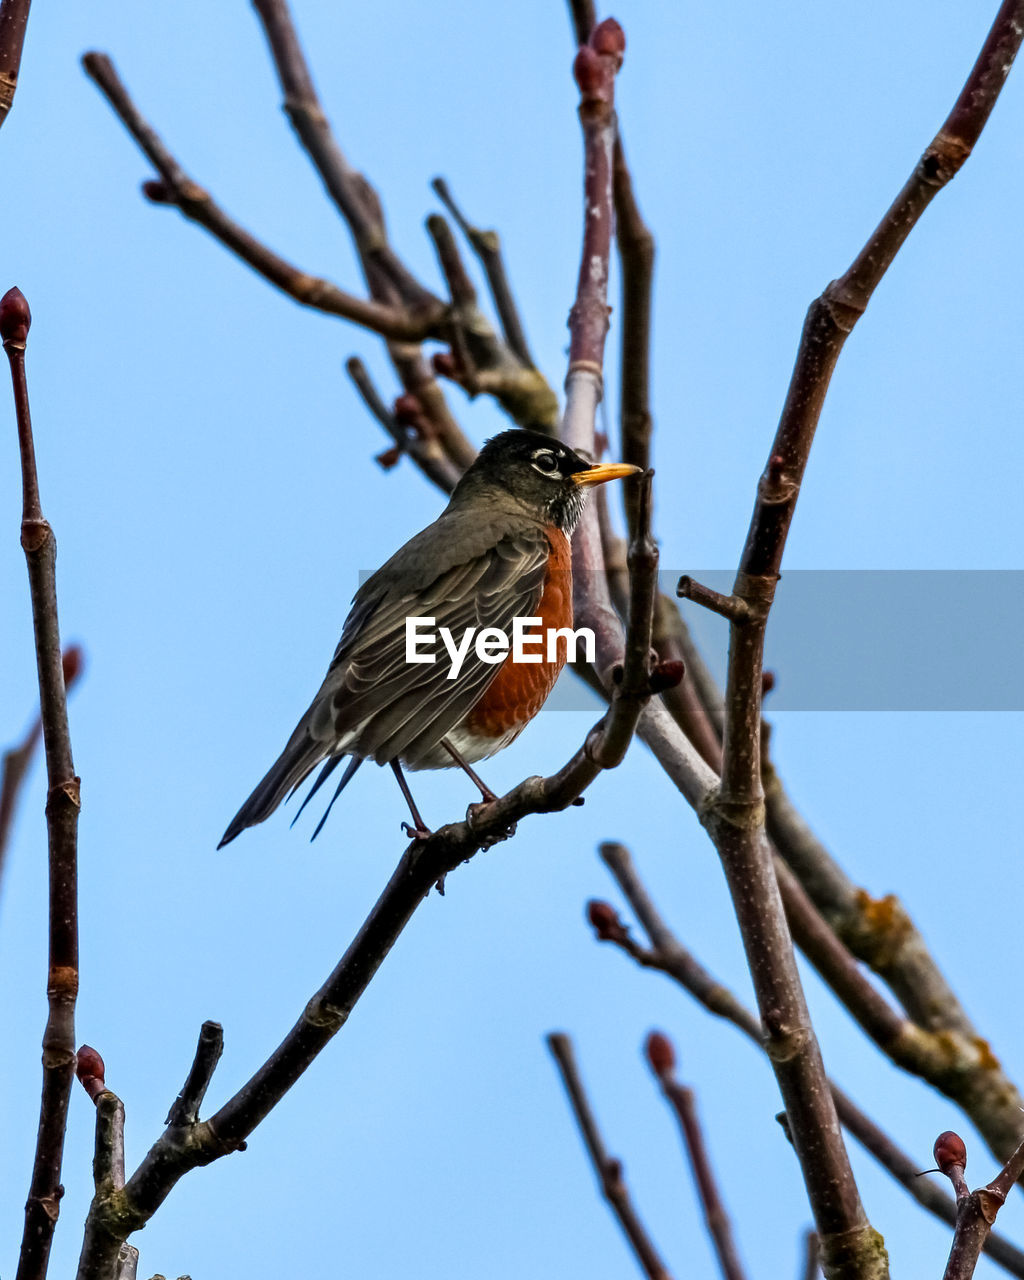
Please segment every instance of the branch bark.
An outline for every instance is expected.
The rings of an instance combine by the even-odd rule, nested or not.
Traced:
[[[733,898],[773,1062],[815,1218],[826,1276],[885,1274],[884,1250],[864,1217],[842,1141],[795,966],[764,826],[764,796],[761,780],[761,708],[764,635],[787,536],[813,437],[832,373],[843,344],[889,264],[932,198],[963,164],[986,121],[1024,34],[1024,2],[1006,0],[956,105],[881,223],[845,275],[831,284],[810,308],[781,420],[762,477],[733,592],[748,612],[731,620],[721,789],[702,816],[720,853]]]
[[[68,1104],[75,1068],[75,1006],[78,989],[77,827],[80,804],[80,780],[75,774],[68,721],[65,682],[59,632],[55,571],[56,541],[41,508],[25,367],[25,351],[31,319],[25,297],[14,287],[0,299],[0,334],[10,364],[21,459],[23,498],[21,540],[27,562],[40,696],[40,713],[48,782],[46,809],[49,876],[48,1017],[43,1036],[43,1077],[39,1125],[16,1280],[42,1280],[45,1274],[62,1192],[60,1182]]]
[[[0,759],[0,893],[2,893],[3,877],[10,837],[21,791],[42,735],[42,718],[38,716],[20,744],[7,750]],[[81,674],[83,664],[82,650],[73,644],[64,650],[62,661],[65,688],[68,693]]]
[[[16,91],[31,0],[0,0],[0,128],[6,119],[12,107]]]
[[[582,1083],[571,1041],[565,1033],[552,1033],[545,1038],[557,1066],[585,1146],[596,1174],[601,1191],[628,1241],[645,1276],[650,1280],[672,1280],[635,1209],[624,1179],[622,1161],[609,1155]]]
[[[666,923],[644,887],[626,846],[616,842],[605,842],[599,851],[646,933],[650,946],[645,948],[633,940],[609,904],[595,900],[589,904],[588,916],[598,938],[615,944],[641,966],[663,972],[690,993],[708,1012],[733,1024],[761,1051],[766,1050],[759,1019],[691,954]],[[956,1223],[957,1207],[953,1200],[920,1177],[920,1167],[833,1081],[828,1082],[840,1121],[844,1127],[921,1206],[951,1226]],[[1024,1277],[1024,1252],[1003,1237],[992,1234],[984,1245],[986,1253],[1013,1275]]]
[[[968,1189],[963,1177],[966,1161],[966,1149],[956,1134],[946,1133],[936,1142],[935,1154],[942,1171],[950,1177],[956,1189],[958,1208],[954,1237],[943,1280],[971,1280],[996,1218],[1014,1184],[1024,1175],[1024,1141],[1020,1142],[1000,1171],[988,1184],[972,1192]]]
[[[733,1235],[731,1221],[719,1190],[700,1122],[694,1090],[679,1083],[675,1076],[676,1061],[674,1048],[668,1038],[659,1032],[652,1032],[646,1040],[646,1057],[665,1097],[677,1119],[707,1227],[724,1280],[745,1280],[746,1274],[741,1264]]]

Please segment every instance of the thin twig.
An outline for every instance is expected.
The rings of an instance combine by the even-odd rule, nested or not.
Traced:
[[[36,749],[42,737],[42,719],[38,715],[20,744],[7,750],[0,759],[0,890],[2,890],[3,875],[13,822],[22,787],[26,778]],[[63,671],[66,691],[70,692],[81,673],[83,665],[83,652],[76,644],[65,648],[62,659]]]
[[[653,1032],[646,1041],[646,1056],[663,1094],[677,1118],[705,1221],[724,1280],[745,1280],[745,1272],[738,1255],[729,1215],[719,1190],[700,1122],[694,1090],[679,1083],[675,1076],[676,1061],[674,1047],[663,1033]]]
[[[439,176],[432,181],[431,186],[456,222],[477,256],[485,273],[506,344],[525,366],[535,368],[535,363],[530,352],[518,310],[507,277],[498,234],[495,230],[483,230],[470,223],[455,201],[445,180]]]
[[[622,329],[620,364],[620,420],[623,460],[646,469],[651,466],[650,445],[653,427],[650,399],[651,321],[655,241],[641,214],[634,192],[631,174],[626,160],[621,129],[617,129],[613,158],[613,190],[616,218],[616,241],[622,277],[621,293]],[[633,494],[624,494],[629,529],[634,530],[637,516]]]
[[[80,780],[74,773],[59,630],[55,574],[56,540],[41,508],[25,368],[25,350],[31,319],[25,297],[14,287],[0,299],[0,335],[10,363],[21,458],[23,497],[21,540],[27,562],[40,696],[40,712],[48,782],[46,809],[49,873],[48,1017],[43,1037],[43,1077],[39,1125],[16,1280],[41,1280],[45,1275],[61,1194],[60,1178],[69,1098],[75,1070],[75,1009],[78,981],[77,830],[80,801]]]
[[[286,0],[254,0],[282,91],[284,106],[298,137],[350,230],[371,297],[390,306],[399,303],[414,312],[433,312],[440,303],[401,262],[389,243],[380,199],[368,180],[349,164],[339,146],[315,90],[312,77]],[[460,473],[473,462],[475,451],[450,412],[442,392],[418,345],[391,343],[388,352],[407,395],[416,396],[422,408],[423,415],[454,468]]]
[[[472,397],[485,392],[493,396],[514,421],[526,426],[553,433],[558,421],[558,399],[544,377],[530,364],[525,363],[506,341],[499,337],[478,304],[476,291],[463,263],[456,241],[446,219],[437,213],[428,217],[426,225],[434,244],[451,299],[444,330],[451,345],[451,352],[436,354],[433,359],[433,368],[455,381]]]
[[[957,1193],[958,1211],[953,1241],[943,1280],[969,1280],[974,1274],[978,1260],[990,1236],[992,1226],[1012,1187],[1024,1174],[1024,1141],[1020,1142],[1000,1171],[987,1185],[970,1192],[965,1184],[966,1149],[958,1135],[947,1131],[935,1144],[935,1156],[940,1168],[952,1181]]]
[[[596,6],[593,0],[569,0],[570,19],[573,25],[573,31],[576,45],[581,46],[588,43],[591,33],[597,22],[596,13]]]
[[[174,206],[186,217],[200,225],[269,282],[304,306],[346,318],[388,339],[415,340],[437,332],[445,311],[442,303],[413,312],[409,307],[355,297],[328,281],[300,270],[265,246],[222,210],[207,190],[188,176],[152,127],[145,120],[130,97],[109,56],[91,51],[82,57],[83,68],[99,88],[128,131],[160,175],[160,182],[144,183],[143,192],[153,203]]]
[[[288,4],[283,0],[252,0],[262,25],[283,93],[285,111],[302,146],[319,175],[328,194],[349,226],[366,273],[383,278],[400,300],[417,311],[436,309],[440,301],[421,285],[394,253],[384,233],[378,200],[363,177],[350,165],[338,144],[314,86],[311,72],[302,50]]]
[[[16,90],[31,0],[0,0],[0,128],[11,110]]]
[[[405,427],[387,406],[374,385],[362,361],[357,357],[351,357],[346,361],[345,368],[366,406],[394,441],[398,454],[407,453],[427,478],[445,493],[451,493],[461,474],[434,436]]]
[[[182,1089],[168,1113],[165,1123],[170,1128],[194,1125],[198,1121],[199,1110],[214,1072],[223,1052],[223,1028],[218,1022],[206,1021],[201,1028],[194,1061]]]
[[[805,1234],[804,1241],[804,1255],[801,1276],[802,1280],[815,1280],[820,1275],[819,1256],[819,1247],[816,1233],[812,1230],[808,1230]]]
[[[609,1156],[581,1080],[570,1038],[562,1033],[551,1033],[545,1039],[554,1058],[602,1192],[632,1248],[641,1267],[648,1280],[670,1280],[669,1274],[634,1208],[624,1178],[621,1160]]]
[[[107,1086],[105,1078],[105,1065],[102,1057],[92,1046],[82,1045],[76,1054],[76,1076],[96,1106],[95,1151],[93,1165],[95,1189],[98,1194],[105,1194],[123,1187],[125,1182],[124,1109],[120,1100]]]

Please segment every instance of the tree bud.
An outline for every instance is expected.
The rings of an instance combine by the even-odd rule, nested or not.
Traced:
[[[16,286],[8,290],[0,300],[0,338],[5,344],[9,342],[22,345],[26,342],[31,322],[31,314],[27,299]]]

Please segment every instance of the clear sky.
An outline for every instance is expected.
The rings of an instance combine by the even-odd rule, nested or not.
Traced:
[[[314,846],[284,813],[215,853],[224,826],[278,752],[320,681],[359,578],[439,512],[441,498],[408,464],[384,474],[372,458],[386,444],[344,376],[343,359],[360,352],[390,397],[396,388],[373,338],[280,297],[175,212],[146,205],[137,189],[151,172],[78,65],[87,48],[109,51],[141,107],[194,178],[263,239],[304,268],[358,289],[349,242],[289,130],[256,18],[248,5],[44,4],[33,9],[15,109],[0,135],[0,289],[17,282],[34,308],[29,364],[44,510],[57,532],[62,633],[86,647],[89,667],[71,706],[75,761],[83,780],[80,1039],[99,1048],[126,1107],[129,1164],[157,1137],[206,1017],[225,1024],[226,1051],[209,1096],[216,1106],[264,1059],[340,955],[400,856],[402,804],[388,772],[364,768]],[[628,1277],[634,1266],[598,1196],[542,1038],[552,1028],[571,1032],[600,1118],[658,1244],[677,1275],[714,1275],[676,1135],[639,1055],[648,1028],[667,1030],[695,1087],[751,1275],[794,1275],[807,1210],[766,1062],[668,984],[594,942],[582,918],[587,897],[619,898],[595,852],[602,838],[626,839],[663,911],[698,956],[746,999],[750,990],[716,858],[696,821],[640,746],[574,810],[522,823],[516,839],[476,858],[421,908],[342,1033],[239,1155],[187,1176],[139,1238],[142,1275],[419,1277]],[[657,528],[666,570],[723,570],[735,565],[809,301],[849,264],[950,108],[995,12],[995,0],[867,0],[858,6],[630,2],[614,12],[628,32],[619,110],[640,201],[658,240],[654,383]],[[785,561],[790,570],[1020,569],[1023,67],[1015,70],[973,158],[916,228],[844,352],[821,423]],[[557,0],[503,6],[378,0],[373,6],[295,0],[295,13],[341,145],[381,191],[396,248],[430,286],[439,288],[423,218],[436,208],[428,180],[443,173],[473,219],[500,228],[532,347],[558,387],[580,240],[580,156],[568,15]],[[902,896],[1010,1074],[1024,1075],[1024,1036],[1010,979],[1020,930],[1020,713],[822,712],[777,713],[774,756],[796,800],[858,884]],[[13,1274],[36,1123],[45,979],[44,781],[37,767],[24,798],[1,899],[0,1275]],[[808,992],[830,1071],[927,1168],[940,1130],[964,1133],[974,1182],[989,1178],[995,1164],[952,1104],[882,1063],[812,976]],[[35,687],[13,420],[0,390],[1,741],[16,740],[30,720]],[[864,1200],[901,1276],[939,1275],[950,1236],[854,1150]],[[75,1088],[52,1276],[71,1274],[90,1193],[93,1107]],[[559,767],[580,742],[594,713],[551,711],[485,771],[496,789]],[[458,818],[473,795],[459,776],[421,776],[416,792],[428,822]],[[502,427],[494,408],[451,396],[472,439]],[[979,634],[964,662],[1007,651]],[[1015,1204],[999,1223],[1024,1235]]]

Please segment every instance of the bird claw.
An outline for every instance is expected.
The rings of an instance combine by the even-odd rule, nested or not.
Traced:
[[[415,827],[408,822],[401,822],[401,828],[408,838],[418,841],[422,841],[430,838],[433,833],[429,830]]]
[[[489,802],[483,801],[468,805],[466,816],[466,823],[470,830],[475,833],[479,830],[478,825],[478,820],[484,817],[490,806]],[[512,823],[484,838],[483,848],[489,848],[493,845],[514,836],[516,829],[516,824]]]

